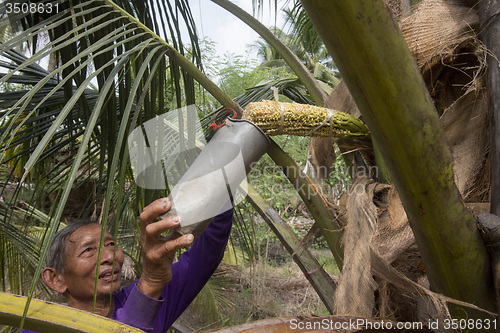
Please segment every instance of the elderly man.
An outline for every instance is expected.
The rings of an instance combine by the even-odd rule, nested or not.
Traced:
[[[114,319],[149,332],[165,332],[193,300],[211,276],[222,259],[232,225],[232,210],[223,213],[214,218],[211,224],[186,252],[182,254],[178,262],[173,263],[175,251],[194,242],[191,234],[181,236],[175,232],[166,237],[161,234],[179,225],[180,219],[174,216],[155,222],[156,218],[170,209],[171,204],[168,198],[157,200],[145,208],[140,216],[141,226],[141,243],[143,252],[142,273],[140,279],[121,289],[120,276],[123,261],[123,252],[117,248],[110,233],[106,233],[100,263],[97,285],[97,299],[94,308],[94,290],[101,230],[101,226],[95,223],[86,223],[72,224],[60,231],[55,237],[47,258],[47,266],[42,273],[42,279],[49,287],[57,292],[65,295],[69,306],[91,312]]]

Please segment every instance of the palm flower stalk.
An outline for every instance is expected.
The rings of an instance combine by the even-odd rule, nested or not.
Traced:
[[[283,134],[303,136],[331,136],[339,138],[366,137],[370,136],[368,128],[361,120],[343,112],[322,107],[311,105],[263,100],[265,101],[250,103],[246,108],[242,118],[252,121],[268,135],[279,135]]]

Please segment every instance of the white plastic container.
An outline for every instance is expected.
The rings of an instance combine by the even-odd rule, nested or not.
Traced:
[[[219,129],[172,190],[170,196],[172,203],[172,208],[165,214],[161,218],[177,214],[181,219],[181,225],[175,230],[182,234],[192,233],[196,238],[207,227],[213,218],[219,214],[232,208],[232,202],[238,190],[241,195],[247,195],[246,189],[240,186],[253,165],[266,153],[270,144],[269,138],[255,125],[251,121],[236,119],[232,120],[228,119],[225,126]]]

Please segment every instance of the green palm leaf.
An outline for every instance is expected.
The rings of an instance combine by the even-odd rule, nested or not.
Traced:
[[[49,223],[43,225],[41,235],[42,247],[38,248],[38,242],[29,241],[21,232],[32,227],[32,220],[17,227],[13,214],[7,209],[1,215],[4,234],[11,244],[18,244],[19,253],[34,253],[37,257],[25,258],[31,265],[34,278],[29,291],[28,305],[36,289],[37,283],[50,242],[64,216],[64,209],[75,183],[91,179],[97,180],[96,199],[92,204],[104,203],[99,211],[104,228],[107,222],[114,224],[115,234],[127,228],[118,227],[118,223],[129,225],[135,218],[126,207],[133,196],[139,209],[159,195],[148,191],[139,191],[134,195],[125,137],[137,125],[168,110],[169,105],[179,106],[189,102],[193,78],[208,82],[205,76],[192,64],[145,25],[129,14],[146,13],[139,2],[127,7],[128,13],[111,2],[82,1],[76,3],[60,1],[59,12],[52,15],[20,15],[15,18],[23,30],[0,43],[0,54],[4,57],[0,64],[0,143],[0,165],[19,172],[10,172],[2,179],[4,184],[17,183],[14,193],[6,200],[8,208],[14,206],[22,192],[22,185],[32,183],[37,185],[29,200],[38,207],[47,206],[47,197],[51,194],[52,209],[48,217]],[[175,84],[175,103],[165,100],[165,94],[157,88],[172,85],[172,76],[183,78]],[[29,57],[15,49],[20,45],[31,45],[35,52]],[[50,72],[38,64],[54,58],[57,66]],[[169,12],[187,11],[186,3],[178,1],[175,8],[169,8]],[[0,27],[5,27],[12,23],[12,16],[4,15],[0,22]],[[160,29],[146,14],[145,20],[150,27]],[[227,102],[211,82],[206,84]],[[190,69],[191,75],[186,75],[178,64]],[[109,211],[116,211],[114,218],[108,218]],[[136,255],[137,242],[130,247]],[[184,18],[192,24],[192,18],[186,14]],[[0,7],[5,14],[6,8],[4,2]],[[33,245],[39,251],[28,251]],[[69,156],[62,156],[61,151],[67,151]],[[172,22],[170,30],[180,22]],[[196,33],[190,29],[192,38]],[[25,169],[20,173],[19,166]]]

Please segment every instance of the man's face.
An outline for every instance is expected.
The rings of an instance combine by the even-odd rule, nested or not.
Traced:
[[[97,224],[89,224],[76,230],[66,238],[66,251],[64,273],[64,281],[67,289],[65,293],[69,301],[71,299],[81,302],[86,302],[93,299],[100,238],[101,230],[101,226]],[[100,268],[98,276],[97,293],[98,297],[108,296],[113,292],[120,288],[120,283],[121,269],[124,258],[122,250],[115,247],[114,239],[110,233],[106,232],[103,248],[100,261]]]

